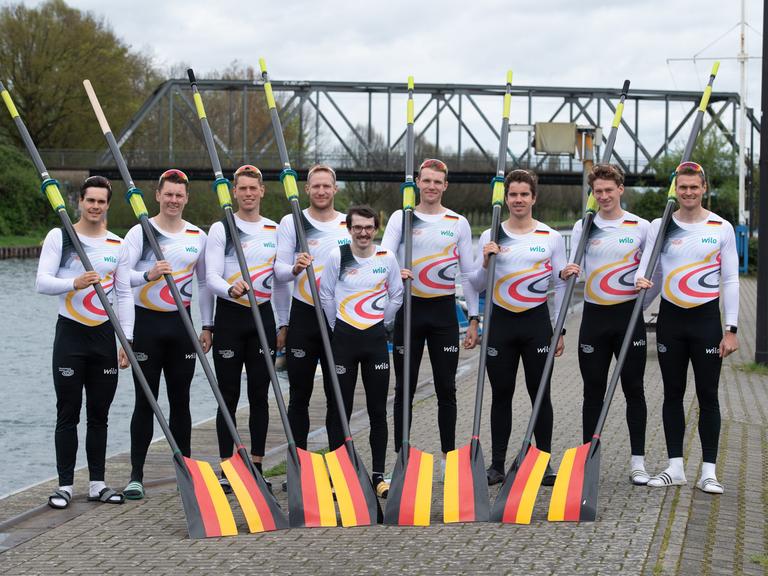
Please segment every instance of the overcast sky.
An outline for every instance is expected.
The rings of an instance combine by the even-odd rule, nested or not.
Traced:
[[[381,2],[342,0],[289,0],[265,2],[238,0],[151,0],[114,1],[94,0],[67,0],[69,4],[105,18],[117,35],[134,48],[150,53],[163,71],[184,64],[192,66],[200,79],[209,71],[224,69],[234,61],[258,68],[258,57],[266,57],[273,80],[405,81],[412,74],[417,83],[460,83],[503,84],[507,68],[514,70],[514,85],[617,87],[628,77],[634,89],[702,90],[713,62],[706,58],[723,58],[714,90],[739,91],[739,66],[735,59],[739,46],[740,0],[473,0],[389,0]],[[663,141],[664,117],[662,104],[648,104],[640,111],[643,139],[648,147],[659,147]],[[760,0],[746,0],[748,54],[756,58],[761,55],[763,4]],[[748,64],[748,104],[759,112],[761,60],[753,59]],[[351,116],[364,116],[363,102],[340,103]],[[688,108],[680,103],[670,110],[672,127]],[[513,122],[525,123],[525,106],[513,106]],[[629,139],[619,138],[616,151],[631,153]],[[546,110],[534,110],[534,121],[545,119]],[[490,130],[479,137],[492,148]],[[625,118],[632,119],[633,108],[626,109]],[[698,62],[667,59],[701,58]],[[602,117],[605,125],[611,119],[609,112]],[[24,0],[29,6],[41,3],[35,0]],[[467,120],[475,127],[480,120]]]

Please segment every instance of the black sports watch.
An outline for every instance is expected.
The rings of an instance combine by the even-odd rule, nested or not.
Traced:
[[[214,331],[214,326],[212,325],[204,325],[203,327],[202,325],[202,330],[208,331],[211,333],[215,332]]]
[[[736,334],[738,329],[738,327],[734,325],[726,325],[725,328],[726,331],[732,333],[732,334]]]
[[[479,323],[479,316],[477,315],[473,315],[468,317],[468,322],[470,322],[474,321]]]

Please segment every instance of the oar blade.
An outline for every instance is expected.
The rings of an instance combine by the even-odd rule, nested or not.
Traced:
[[[325,454],[326,461],[333,485],[343,527],[371,525],[378,523],[381,514],[379,504],[369,476],[359,456],[350,441],[335,450]]]
[[[337,525],[337,520],[330,481],[323,455],[296,448],[289,448],[287,459],[287,477],[289,520],[291,527],[333,527]]]
[[[478,439],[473,438],[470,444],[446,453],[446,467],[444,483],[444,523],[467,522],[477,522],[488,521],[490,514],[490,504],[487,479],[482,450]]]
[[[566,450],[560,465],[552,493],[548,514],[548,521],[571,521],[575,522],[581,520],[581,512],[586,463],[591,443],[586,443],[578,447]]]
[[[221,467],[230,484],[244,514],[251,533],[268,532],[288,527],[288,520],[268,488],[262,476],[258,472],[254,475],[238,450],[232,457],[221,462]]]
[[[598,439],[594,439],[595,445],[591,453],[587,455],[584,470],[584,479],[582,491],[581,509],[579,519],[580,522],[594,522],[597,517],[600,464],[600,449],[601,445]]]
[[[504,523],[529,524],[538,492],[550,458],[550,454],[530,445],[523,455],[519,455],[505,477],[502,487],[494,503],[491,513],[491,520]]]
[[[206,462],[194,460],[177,453],[174,457],[174,463],[179,491],[185,512],[189,536],[194,539],[236,535],[237,529],[234,517],[228,501],[211,466]]]
[[[384,519],[384,524],[407,526],[428,526],[430,521],[432,494],[432,484],[434,459],[432,455],[421,451],[413,447],[408,447],[407,455],[401,448],[394,470],[388,496]]]

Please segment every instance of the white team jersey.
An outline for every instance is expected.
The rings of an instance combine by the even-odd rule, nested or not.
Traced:
[[[564,268],[566,263],[564,240],[559,233],[545,224],[537,222],[534,230],[526,234],[515,234],[507,231],[503,222],[500,228],[498,244],[500,251],[496,258],[493,294],[493,303],[517,314],[547,302],[548,287],[554,281],[555,295],[554,310],[550,310],[550,318],[554,316],[555,310],[559,310],[566,282],[560,279],[558,272]],[[487,270],[480,265],[475,274],[473,280],[476,290],[484,289],[487,278]],[[485,230],[481,236],[478,246],[480,262],[482,264],[482,247],[490,241],[490,230]]]
[[[191,304],[193,275],[197,276],[199,292],[199,304],[203,325],[212,325],[212,296],[206,284],[205,257],[206,234],[199,228],[185,221],[183,229],[176,233],[160,230],[150,218],[150,223],[165,259],[171,265],[174,280],[178,288],[185,307]],[[156,264],[156,259],[149,242],[144,236],[141,226],[137,224],[126,234],[125,241],[130,265],[132,269],[131,284],[134,288],[134,300],[136,305],[153,311],[172,312],[178,310],[164,276],[147,283],[142,275]]]
[[[244,221],[235,214],[234,219],[238,234],[250,275],[256,300],[259,304],[272,300],[277,313],[279,326],[286,323],[290,294],[286,283],[275,281],[273,271],[277,247],[277,223],[263,216],[258,222]],[[246,293],[238,299],[230,298],[228,291],[232,284],[242,277],[235,249],[226,222],[220,221],[212,224],[207,239],[205,251],[207,284],[212,293],[220,298],[250,307],[250,302]]]
[[[634,282],[635,274],[643,252],[650,222],[625,211],[620,218],[612,220],[604,219],[598,212],[593,222],[587,243],[583,266],[586,278],[584,298],[588,302],[600,305],[613,305],[636,299],[637,295]],[[571,243],[573,252],[582,235],[582,220],[578,220],[573,228]]]
[[[59,296],[59,315],[88,326],[99,326],[109,319],[94,289],[90,286],[79,290],[74,288],[74,280],[86,271],[76,253],[68,235],[58,228],[54,228],[46,235],[41,252],[36,281],[36,288],[39,293]],[[101,278],[101,285],[112,303],[117,292],[118,314],[121,324],[128,338],[132,338],[133,318],[133,302],[130,287],[130,269],[127,265],[122,239],[108,231],[103,237],[91,237],[78,234],[79,239],[94,269]]]
[[[302,221],[310,254],[313,258],[313,266],[317,282],[320,284],[326,262],[331,253],[340,246],[350,243],[350,236],[346,226],[346,214],[338,213],[334,219],[326,222],[316,220],[309,216],[307,208],[302,213]],[[275,267],[275,277],[282,282],[294,281],[293,297],[309,305],[313,303],[306,270],[294,278],[292,271],[295,261],[295,254],[300,251],[296,237],[292,213],[282,218],[278,228],[278,247]]]
[[[663,242],[659,263],[663,280],[661,291],[662,298],[680,307],[691,308],[704,304],[718,298],[722,287],[726,324],[736,325],[738,321],[739,290],[738,263],[734,230],[731,224],[712,212],[703,220],[696,223],[684,223],[672,217]],[[651,247],[658,234],[661,220],[656,219],[651,224],[647,242]],[[646,277],[645,273],[650,255],[649,249],[640,262],[638,276]]]
[[[425,214],[417,211],[413,212],[412,294],[417,297],[428,298],[452,295],[456,292],[456,272],[461,269],[462,285],[467,303],[469,315],[476,315],[478,310],[478,296],[470,282],[475,266],[472,251],[471,229],[466,219],[450,209],[438,214]],[[389,219],[382,242],[383,247],[396,253],[401,266],[404,267],[404,245],[402,233],[403,221],[403,211],[398,209]]]
[[[336,318],[356,328],[363,330],[369,328],[382,321],[388,323],[392,321],[402,302],[403,286],[400,274],[400,269],[394,254],[389,250],[376,248],[373,255],[368,258],[358,258],[352,253],[351,246],[345,245],[332,253],[328,259],[323,282],[320,287],[320,298],[329,323],[333,326]]]

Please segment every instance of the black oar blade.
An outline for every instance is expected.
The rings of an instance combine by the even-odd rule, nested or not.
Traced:
[[[333,451],[325,454],[326,459],[335,493],[343,527],[370,525],[377,524],[381,517],[381,510],[369,476],[351,441],[347,441],[344,445]]]
[[[213,470],[207,462],[193,460],[176,453],[173,458],[179,491],[185,512],[189,536],[194,539],[236,535],[237,529],[232,510]]]
[[[249,466],[239,450],[232,457],[221,462],[222,469],[230,483],[246,518],[249,529],[251,533],[270,531],[287,528],[289,525],[288,520],[271,493],[262,476]]]
[[[589,464],[591,443],[586,443],[578,447],[569,449],[564,453],[553,489],[548,514],[548,521],[580,521],[582,514],[582,504],[584,500],[587,468],[591,469],[589,482],[594,483],[594,507],[596,511],[597,484],[599,475],[599,442],[595,448],[593,455],[597,457],[593,464]]]
[[[322,455],[293,447],[289,447],[287,457],[287,477],[289,518],[291,527],[332,527],[338,525],[329,476],[324,459]]]
[[[501,489],[494,503],[491,513],[491,520],[506,523],[529,524],[537,495],[550,458],[550,454],[542,451],[533,446],[529,445],[525,453],[521,452],[517,457],[507,473]]]
[[[592,454],[587,459],[584,471],[584,482],[582,492],[582,500],[579,521],[584,522],[594,522],[597,517],[600,465],[601,443],[597,440],[596,445]]]
[[[384,524],[397,525],[428,526],[430,522],[432,491],[433,463],[434,457],[409,445],[407,452],[402,448],[398,455],[388,495],[384,519]]]
[[[473,438],[470,444],[446,453],[446,468],[444,482],[444,523],[488,521],[490,516],[490,504],[487,478],[482,450],[479,439]]]

